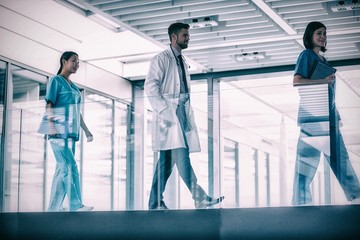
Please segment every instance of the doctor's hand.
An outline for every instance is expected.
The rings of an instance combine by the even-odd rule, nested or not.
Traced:
[[[159,122],[160,126],[160,128],[167,128],[171,127],[174,123],[171,121],[163,119],[162,118]]]
[[[159,123],[161,128],[166,128],[170,127],[174,124],[172,120],[173,119],[172,114],[173,114],[170,108],[167,108],[163,110],[159,113]]]

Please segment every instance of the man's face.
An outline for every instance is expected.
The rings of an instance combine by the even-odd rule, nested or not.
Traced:
[[[189,46],[188,45],[190,38],[189,31],[186,29],[181,29],[181,30],[175,37],[176,43],[181,49],[185,49]]]

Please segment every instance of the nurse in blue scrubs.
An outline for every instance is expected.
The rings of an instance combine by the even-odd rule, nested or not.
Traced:
[[[63,211],[63,202],[66,194],[69,202],[69,211],[89,211],[94,208],[90,206],[85,206],[82,202],[78,170],[74,155],[75,155],[75,144],[79,139],[80,127],[84,130],[86,136],[88,141],[93,141],[93,136],[83,120],[80,110],[81,95],[79,90],[75,84],[70,80],[70,75],[76,73],[79,67],[79,56],[74,52],[69,51],[63,53],[60,59],[60,68],[57,75],[50,79],[45,98],[46,102],[47,116],[55,131],[49,134],[48,138],[56,160],[56,168],[52,183],[51,193],[48,211]]]
[[[326,51],[327,39],[327,31],[326,27],[323,23],[314,21],[308,24],[305,30],[303,38],[303,42],[306,49],[302,51],[297,60],[293,80],[293,86],[308,86],[320,84],[329,84],[329,97],[331,104],[332,111],[338,115],[336,119],[341,119],[336,109],[335,102],[335,74],[328,75],[323,79],[318,79],[312,80],[311,78],[314,67],[320,62],[326,65],[330,66],[327,61],[321,53]],[[299,105],[298,124],[300,127],[300,136],[298,141],[295,168],[292,205],[300,205],[311,204],[313,201],[310,186],[316,172],[320,159],[321,152],[314,147],[303,141],[303,137],[311,137],[315,134],[306,130],[306,124],[315,122],[316,118],[310,117],[302,118],[300,112],[302,108],[301,104]],[[330,156],[324,153],[325,157],[339,182],[345,194],[347,200],[356,202],[360,197],[360,184],[355,171],[353,168],[341,133],[339,132],[337,136],[339,146],[339,157],[335,161],[331,161]]]

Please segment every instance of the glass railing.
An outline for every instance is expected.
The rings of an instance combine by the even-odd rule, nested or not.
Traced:
[[[313,89],[302,88],[300,92],[302,97],[300,102],[298,91],[289,79],[279,78],[260,82],[256,81],[220,82],[213,92],[209,91],[205,82],[200,81],[194,82],[190,99],[198,132],[201,151],[190,153],[191,164],[199,184],[210,197],[226,196],[222,202],[207,208],[233,208],[285,206],[302,205],[349,204],[351,198],[358,194],[350,185],[356,185],[355,177],[348,174],[345,180],[336,178],[334,172],[344,167],[332,164],[344,155],[337,124],[329,125],[329,120],[333,115],[329,110],[328,85],[319,85]],[[80,176],[81,195],[83,204],[93,206],[95,211],[147,210],[155,166],[160,154],[152,149],[152,137],[153,111],[147,96],[136,97],[132,106],[92,94],[87,94],[81,108],[84,119],[94,137],[93,142],[87,142],[83,133],[76,145],[75,157]],[[36,133],[44,112],[44,104],[37,102],[32,104],[27,101],[26,105],[13,103],[13,109],[6,111],[7,120],[4,157],[5,161],[4,212],[35,212],[48,211],[52,181],[56,166],[56,162],[50,143],[44,135]],[[341,125],[340,129],[350,161],[345,161],[348,170],[352,166],[353,174],[360,176],[360,157],[357,153],[360,133],[358,126],[360,107],[356,105],[340,104],[337,109],[341,117]],[[196,209],[193,196],[183,181],[175,164],[167,183],[162,199],[169,209]],[[308,116],[310,120],[299,126],[297,116]],[[69,211],[68,202],[66,198],[62,210]],[[331,132],[335,128],[335,140],[330,140]],[[171,140],[163,140],[159,136],[156,140],[169,144]],[[177,107],[175,103],[172,110],[175,117]],[[294,192],[299,200],[293,202]],[[296,160],[298,155],[301,164]],[[323,154],[330,155],[329,159]],[[344,97],[340,93],[337,97]]]

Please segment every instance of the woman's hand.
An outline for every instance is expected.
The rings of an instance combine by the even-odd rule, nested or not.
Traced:
[[[328,83],[331,83],[335,81],[335,74],[332,74],[328,76],[324,79],[328,81],[330,82]]]
[[[92,142],[93,140],[93,136],[91,132],[89,131],[88,130],[85,134],[87,139],[87,142]]]

